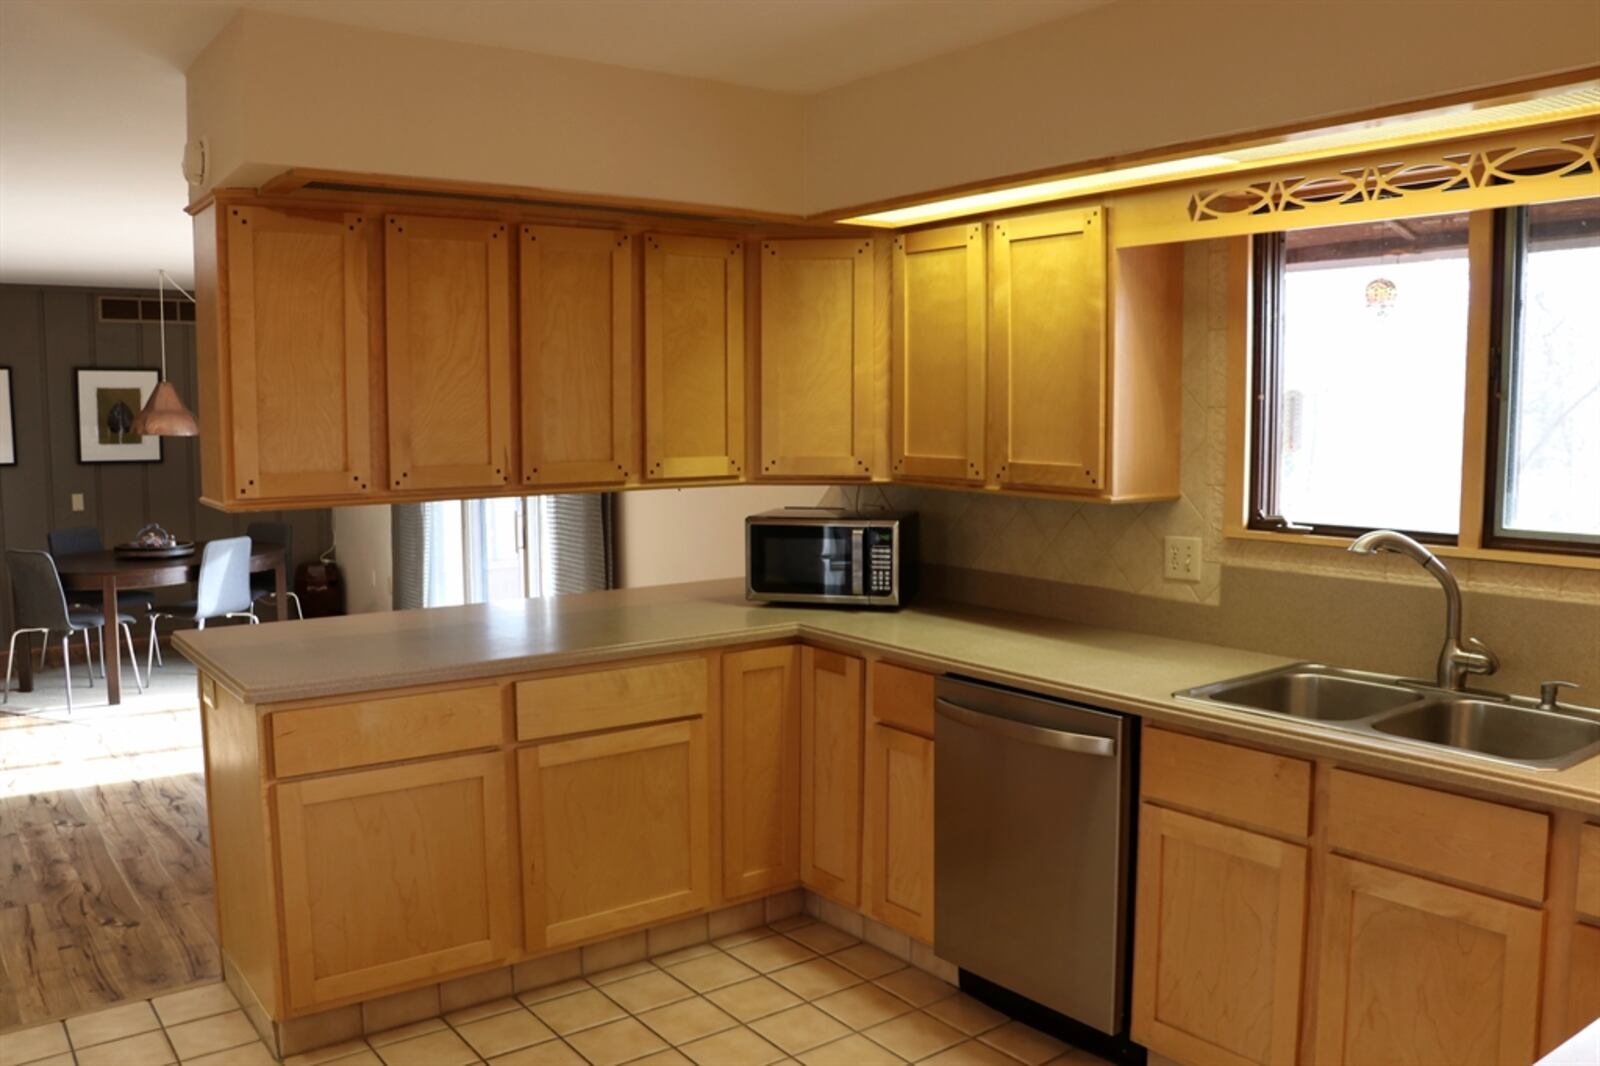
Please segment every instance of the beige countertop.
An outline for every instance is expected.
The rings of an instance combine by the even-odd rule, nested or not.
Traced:
[[[796,638],[853,651],[876,653],[904,664],[972,676],[1140,715],[1152,722],[1270,745],[1278,749],[1520,801],[1573,808],[1600,817],[1600,757],[1562,771],[1534,771],[1343,732],[1311,722],[1178,702],[1174,691],[1283,665],[1283,657],[1033,616],[936,603],[887,612],[753,605],[743,601],[741,581],[722,581],[499,603],[180,632],[175,639],[181,651],[223,686],[259,705],[503,676],[631,657]]]

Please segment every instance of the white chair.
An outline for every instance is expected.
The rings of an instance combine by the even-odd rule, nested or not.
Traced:
[[[62,631],[62,647],[68,713],[73,710],[70,661],[70,637],[77,633],[83,633],[88,683],[93,686],[93,659],[89,633],[91,629],[103,628],[107,621],[102,611],[69,607],[54,560],[48,552],[33,550],[7,550],[6,559],[12,587],[15,624],[10,640],[4,690],[0,702],[7,702],[17,637],[23,633],[44,632],[46,646],[50,632]],[[136,684],[142,692],[144,684],[139,674],[130,625],[134,620],[132,615],[120,611],[116,623],[126,641]]]
[[[248,619],[251,624],[260,624],[251,611],[253,599],[249,581],[250,537],[235,537],[208,542],[203,549],[196,591],[196,598],[164,610],[152,611],[150,617],[150,647],[147,671],[152,663],[157,640],[156,623],[162,617],[193,620],[198,629],[204,629],[208,620],[227,617]]]

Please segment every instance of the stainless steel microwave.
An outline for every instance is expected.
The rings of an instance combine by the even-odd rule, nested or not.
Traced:
[[[892,608],[905,604],[913,592],[917,565],[915,513],[903,512],[854,513],[830,508],[784,508],[746,518],[746,599],[765,602],[816,603]]]

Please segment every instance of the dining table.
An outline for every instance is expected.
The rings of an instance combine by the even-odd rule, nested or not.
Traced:
[[[199,542],[192,553],[174,557],[154,558],[120,554],[114,549],[58,555],[55,562],[69,600],[74,592],[97,592],[101,594],[106,620],[113,625],[117,614],[118,590],[153,589],[196,582],[206,542]],[[275,598],[280,622],[289,619],[285,551],[281,545],[253,542],[248,566],[251,573],[272,571],[275,578]],[[109,705],[121,703],[121,653],[102,655]],[[19,662],[19,689],[31,692],[33,684],[32,656],[25,647]],[[111,647],[121,648],[113,636]]]

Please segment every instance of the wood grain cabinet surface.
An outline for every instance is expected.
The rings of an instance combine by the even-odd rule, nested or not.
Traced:
[[[745,472],[745,273],[743,245],[740,241],[649,233],[645,238],[644,281],[646,479],[654,480],[739,478]]]
[[[801,880],[810,889],[852,909],[860,904],[860,880],[864,719],[863,662],[857,657],[808,646],[801,648],[800,670]]]
[[[515,946],[505,754],[494,753],[457,756],[274,785],[282,884],[283,938],[289,1006],[293,1010],[373,996],[400,986],[507,961]]]
[[[799,647],[790,645],[725,653],[722,658],[722,767],[723,893],[729,898],[768,894],[799,882],[800,852],[800,730]]]
[[[522,483],[529,486],[602,485],[626,482],[638,467],[635,409],[633,237],[617,230],[525,225],[521,227],[519,270],[521,342]]]
[[[898,478],[977,483],[984,481],[987,366],[985,232],[980,222],[927,229],[895,236],[893,258],[891,441],[892,473]]]
[[[385,270],[389,465],[389,488],[397,492],[504,488],[512,477],[511,432],[516,405],[512,390],[510,261],[514,234],[504,222],[390,214],[385,224]]]
[[[867,728],[864,812],[864,885],[867,914],[927,944],[933,942],[934,848],[934,748],[932,739],[876,722]]]
[[[375,221],[361,212],[286,210],[240,205],[226,210],[227,285],[225,290],[232,457],[227,498],[243,500],[366,495],[372,488],[369,302],[368,271]]]
[[[864,238],[770,241],[760,244],[759,474],[771,477],[869,478],[872,473],[874,425],[874,260],[872,240]]]

